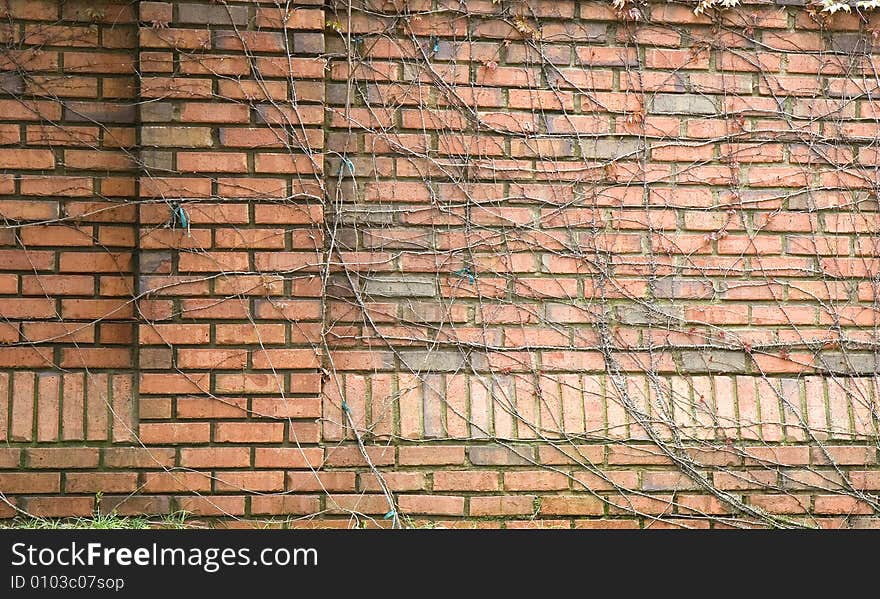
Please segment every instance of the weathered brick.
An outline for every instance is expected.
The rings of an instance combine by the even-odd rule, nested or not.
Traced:
[[[506,496],[487,496],[475,497],[470,500],[469,515],[477,517],[484,516],[505,516],[528,515],[536,512],[536,497],[528,495],[510,495]]]
[[[401,361],[408,370],[415,372],[452,372],[457,371],[464,366],[465,356],[460,353],[443,351],[427,351],[423,352],[406,352],[401,354]]]
[[[595,497],[584,495],[550,495],[540,497],[539,507],[538,512],[542,515],[558,516],[561,515],[596,516],[604,514],[604,506],[602,500]]]
[[[433,297],[437,292],[436,282],[426,277],[415,277],[411,276],[404,278],[380,277],[372,277],[364,281],[363,290],[366,294],[385,297]]]
[[[465,460],[465,448],[460,446],[438,446],[434,447],[407,446],[399,448],[399,463],[402,465],[450,465],[463,464]]]
[[[65,103],[63,119],[71,122],[129,124],[130,125],[136,123],[137,107],[132,104],[118,104],[79,101]]]
[[[141,141],[146,146],[169,147],[208,147],[212,146],[211,129],[203,127],[141,127]]]
[[[517,445],[508,447],[497,445],[482,445],[468,447],[468,456],[471,462],[475,465],[531,465],[534,461],[534,451],[532,447],[525,445]]]
[[[178,16],[177,18],[180,23],[187,23],[217,25],[227,25],[231,24],[240,25],[246,24],[248,19],[248,14],[247,7],[234,5],[226,6],[217,6],[198,4],[181,3],[177,5]]]
[[[673,114],[700,115],[715,114],[717,110],[715,102],[711,97],[699,95],[685,94],[658,94],[654,96],[651,106],[652,111],[659,114]]]
[[[639,159],[639,153],[644,147],[643,143],[639,140],[635,138],[623,138],[615,139],[594,138],[580,141],[580,152],[583,157],[589,159]]]
[[[681,356],[681,366],[683,372],[696,373],[712,372],[717,373],[742,373],[747,371],[747,355],[743,352],[720,350],[710,351],[682,351]]]

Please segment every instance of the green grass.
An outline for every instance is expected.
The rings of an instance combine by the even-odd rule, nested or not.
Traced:
[[[51,530],[66,529],[155,529],[180,529],[187,528],[187,512],[177,512],[155,518],[150,518],[142,516],[133,517],[97,513],[92,517],[64,518],[16,518],[5,523],[0,520],[0,529],[47,529]]]

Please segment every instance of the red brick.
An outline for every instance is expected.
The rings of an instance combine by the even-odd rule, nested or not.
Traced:
[[[252,497],[251,503],[251,512],[254,514],[273,514],[286,515],[290,514],[301,515],[312,514],[317,513],[320,509],[319,504],[319,500],[317,496],[302,495],[258,496]]]
[[[367,464],[357,446],[339,446],[327,449],[326,457],[324,465],[330,467],[343,467],[366,466]],[[395,452],[394,447],[388,446],[381,447],[367,447],[366,452],[373,466],[387,466],[395,463]]]
[[[206,423],[142,423],[139,428],[139,439],[146,444],[180,444],[205,443],[210,440],[210,424]]]
[[[746,465],[758,464],[775,466],[779,465],[790,466],[806,465],[810,463],[810,448],[803,446],[775,447],[771,446],[759,447],[747,447],[743,449],[747,457]]]
[[[65,492],[72,493],[113,493],[134,492],[138,486],[136,473],[116,472],[95,472],[81,473],[68,473],[65,477]]]
[[[767,511],[772,514],[802,514],[808,512],[810,505],[810,501],[808,496],[793,495],[773,495],[755,494],[749,496],[749,504]]]
[[[452,465],[464,463],[464,447],[458,446],[448,446],[426,447],[408,446],[399,448],[399,463],[404,466],[409,465]]]
[[[177,165],[181,172],[230,172],[235,173],[247,171],[247,158],[245,154],[237,153],[197,152],[178,152],[177,157]]]
[[[582,529],[640,529],[638,520],[632,519],[606,519],[577,520],[575,522],[575,528]]]
[[[54,518],[61,517],[88,517],[93,515],[95,501],[93,497],[27,497],[24,502],[24,508],[30,514],[36,517]]]
[[[176,497],[176,501],[181,510],[195,515],[214,516],[241,516],[245,514],[245,497],[241,496],[197,496],[188,495]]]
[[[2,488],[4,493],[12,494],[31,493],[51,493],[60,491],[60,473],[14,472],[0,472],[0,488]]]
[[[191,448],[182,448],[180,454],[180,465],[189,468],[247,468],[250,464],[250,452],[248,448],[230,447],[196,447]]]
[[[539,446],[539,463],[547,465],[573,464],[594,463],[601,463],[605,461],[605,446],[599,445],[581,445],[573,446],[566,444],[557,446]]]
[[[53,169],[55,165],[55,158],[52,152],[48,150],[24,149],[0,149],[0,168],[30,170],[42,170]]]
[[[318,468],[324,460],[324,449],[316,447],[265,448],[259,447],[255,449],[254,466],[258,468],[270,467],[293,468]]]
[[[820,514],[841,514],[845,515],[864,514],[873,514],[874,510],[870,503],[850,496],[830,495],[817,495],[814,499],[814,505],[815,513]]]
[[[280,491],[284,489],[285,480],[284,472],[280,471],[224,471],[216,474],[214,483],[215,491],[220,492],[263,492]]]
[[[278,443],[283,441],[284,423],[254,423],[250,422],[244,423],[220,422],[215,424],[214,441],[219,442],[248,443]]]
[[[631,495],[623,495],[619,496],[610,496],[607,500],[609,504],[608,510],[611,515],[622,515],[643,514],[659,516],[671,513],[674,505],[674,501],[672,495],[653,495],[649,496]]]
[[[589,515],[602,515],[604,512],[604,506],[602,501],[598,498],[584,495],[573,496],[553,495],[540,497],[539,515],[576,515],[580,516]]]
[[[69,469],[78,468],[94,468],[98,466],[99,458],[98,448],[72,447],[36,447],[27,449],[25,453],[28,467],[33,468]]]
[[[109,468],[134,468],[157,469],[170,467],[175,464],[175,450],[170,448],[152,447],[148,448],[134,447],[112,447],[103,449],[103,465]]]
[[[354,492],[356,484],[356,474],[352,472],[329,472],[300,471],[296,472],[288,472],[286,476],[286,488],[295,492]]]
[[[436,491],[496,491],[500,489],[499,473],[490,471],[436,471],[433,476],[433,489]]]
[[[611,465],[629,465],[633,464],[638,465],[648,464],[667,465],[672,463],[671,459],[664,454],[657,446],[622,446],[613,445],[608,448],[609,453],[608,462]]]
[[[534,513],[537,508],[535,496],[527,495],[509,495],[507,496],[487,496],[471,497],[469,504],[469,515],[477,517],[484,516],[505,516],[526,515]]]
[[[142,490],[148,493],[157,492],[161,493],[186,491],[187,492],[206,492],[211,490],[211,479],[205,474],[200,472],[182,471],[168,471],[166,472],[148,472],[144,474],[144,482]]]
[[[426,474],[418,472],[387,472],[381,474],[383,484],[380,484],[379,480],[375,474],[371,473],[360,475],[358,481],[358,489],[367,492],[377,492],[383,490],[383,485],[393,492],[407,491],[411,492],[424,491],[427,485]]]
[[[513,491],[543,491],[566,490],[570,487],[570,478],[563,473],[559,472],[539,471],[516,471],[516,472],[504,472],[504,486],[506,490]]]
[[[390,508],[387,498],[382,494],[333,494],[326,497],[326,505],[329,512],[335,514],[386,514]]]
[[[398,505],[401,512],[405,514],[422,515],[463,515],[464,511],[464,501],[463,497],[432,495],[400,495],[398,498]]]

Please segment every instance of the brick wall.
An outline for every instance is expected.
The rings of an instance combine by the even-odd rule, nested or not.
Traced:
[[[182,511],[228,523],[337,526],[440,522],[446,525],[595,527],[878,526],[878,282],[876,17],[815,18],[802,8],[757,4],[697,17],[692,5],[655,3],[619,14],[607,3],[561,1],[436,3],[114,2],[4,1],[0,126],[0,398],[0,515],[85,516],[97,508],[128,514]]]
[[[28,512],[47,515],[90,514],[97,490],[134,492],[137,474],[98,472],[100,446],[131,445],[136,436],[135,365],[135,284],[137,233],[137,145],[136,10],[130,5],[109,5],[99,13],[91,2],[17,1],[3,4],[3,37],[0,166],[2,170],[0,249],[2,337],[0,352],[0,436],[3,470],[0,474],[0,490]],[[4,517],[14,514],[8,504],[0,507]]]

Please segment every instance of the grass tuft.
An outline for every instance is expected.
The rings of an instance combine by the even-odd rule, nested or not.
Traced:
[[[0,529],[44,529],[48,530],[71,529],[131,529],[181,529],[188,528],[187,519],[188,514],[182,510],[156,518],[151,518],[143,516],[120,516],[113,513],[108,514],[96,513],[93,517],[63,518],[17,518],[6,522],[0,521]]]

